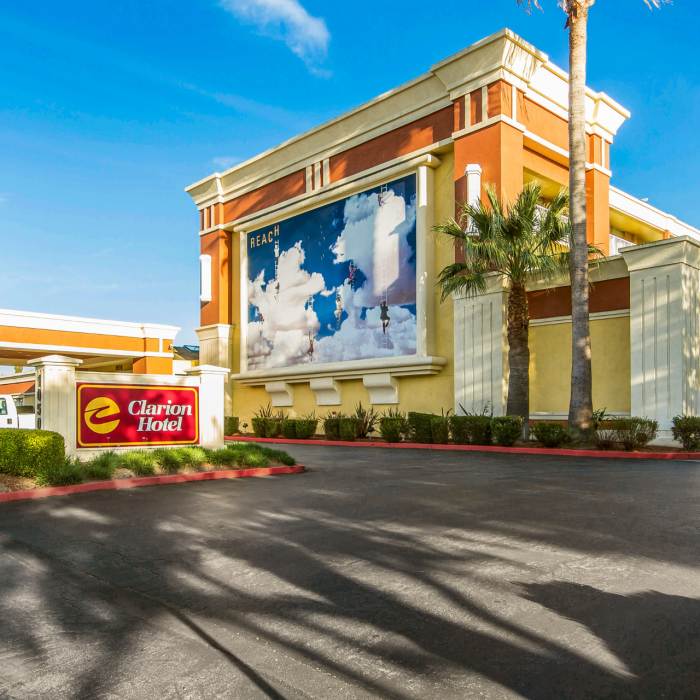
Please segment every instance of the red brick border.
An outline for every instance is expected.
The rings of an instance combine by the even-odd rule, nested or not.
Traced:
[[[232,442],[238,441],[264,443],[293,444],[312,446],[332,446],[399,449],[420,449],[442,451],[486,452],[508,454],[562,456],[589,458],[609,458],[632,459],[661,460],[700,460],[700,452],[631,452],[616,450],[566,449],[534,447],[510,447],[478,445],[412,443],[405,442],[393,443],[377,441],[340,441],[320,439],[311,439],[307,440],[284,438],[259,438],[251,436],[227,436],[225,441]]]
[[[280,475],[301,473],[306,470],[302,464],[292,466],[282,466],[228,470],[221,470],[188,474],[181,474],[141,477],[104,481],[97,481],[71,485],[40,488],[0,493],[0,503],[36,499],[105,490],[118,490],[149,486],[194,482],[199,481]]]

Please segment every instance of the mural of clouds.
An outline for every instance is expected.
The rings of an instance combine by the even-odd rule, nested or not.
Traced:
[[[220,0],[220,4],[224,9],[243,21],[253,25],[264,35],[283,41],[292,52],[302,60],[312,72],[325,77],[329,73],[319,67],[326,57],[331,35],[323,18],[312,16],[298,0]]]
[[[412,175],[285,220],[272,228],[247,234],[249,312],[247,338],[248,370],[311,364],[416,354],[415,176]]]

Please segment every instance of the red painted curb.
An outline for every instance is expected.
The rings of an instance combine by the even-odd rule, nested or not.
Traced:
[[[213,480],[268,476],[300,473],[306,470],[303,465],[295,465],[229,470],[221,470],[188,474],[180,474],[131,478],[127,479],[91,482],[72,485],[40,488],[0,493],[0,502],[7,502],[37,499],[54,496],[59,496],[105,490],[117,490],[141,487]]]
[[[336,446],[366,448],[411,449],[419,449],[443,451],[485,452],[508,454],[564,456],[591,458],[607,458],[661,460],[700,460],[700,452],[630,452],[615,450],[585,450],[530,447],[508,447],[479,445],[439,444],[411,443],[404,442],[398,443],[391,443],[378,441],[366,442],[357,441],[353,442],[318,439],[305,440],[286,438],[259,438],[251,436],[228,436],[224,439],[229,442],[241,441],[246,442],[292,444],[319,446]]]

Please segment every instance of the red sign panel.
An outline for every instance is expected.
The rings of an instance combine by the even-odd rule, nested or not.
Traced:
[[[198,387],[148,386],[78,383],[77,388],[77,446],[84,447],[197,444],[199,438]]]

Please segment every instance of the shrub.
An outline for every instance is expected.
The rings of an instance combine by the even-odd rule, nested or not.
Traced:
[[[239,433],[239,425],[240,421],[239,417],[228,416],[224,418],[224,433],[228,436],[233,435]]]
[[[340,440],[340,421],[342,417],[342,414],[334,412],[327,415],[323,420],[324,433],[327,440]]]
[[[614,419],[608,422],[609,427],[613,432],[615,437],[615,441],[621,444],[625,450],[629,451],[643,447],[656,437],[658,426],[657,421],[645,418],[636,417]]]
[[[522,436],[523,419],[519,416],[501,416],[495,417],[491,420],[491,427],[493,439],[497,445],[504,446],[511,446]]]
[[[0,472],[16,476],[35,477],[40,474],[49,474],[53,471],[65,470],[65,446],[63,437],[56,432],[41,430],[11,428],[13,429],[0,429]]]
[[[107,480],[111,479],[114,472],[120,465],[120,457],[118,453],[110,450],[102,453],[82,465],[84,475],[87,480]]]
[[[297,436],[297,422],[295,419],[285,418],[281,423],[281,432],[283,436],[288,439],[295,439]]]
[[[405,419],[393,417],[382,416],[379,421],[380,429],[380,433],[383,440],[387,442],[400,442],[405,431]]]
[[[450,429],[453,441],[458,444],[490,445],[492,441],[491,438],[491,417],[487,415],[480,415],[466,414],[468,415],[451,416],[449,420],[450,424]]]
[[[677,415],[672,420],[672,433],[675,440],[680,441],[686,450],[696,450],[700,445],[700,417],[687,415]]]
[[[282,425],[285,419],[283,418],[274,418],[270,419],[266,419],[265,426],[265,437],[270,438],[279,437],[282,433]]]
[[[163,471],[169,474],[177,473],[183,465],[182,456],[178,449],[164,448],[156,448],[152,453],[155,464]]]
[[[433,414],[414,412],[408,412],[407,418],[409,437],[413,442],[430,444],[433,441],[432,436],[432,419],[437,416]]]
[[[268,419],[256,416],[252,418],[252,426],[255,437],[266,437],[266,428]]]
[[[357,420],[357,438],[367,438],[370,434],[375,431],[379,416],[373,407],[366,409],[363,406],[361,402],[356,407],[353,417]]]
[[[339,436],[342,441],[352,441],[356,440],[358,433],[358,420],[354,417],[343,417],[339,419]]]
[[[170,450],[176,452],[179,459],[181,467],[187,467],[195,469],[199,469],[201,467],[207,462],[208,458],[206,450],[200,447],[194,446],[192,447],[186,447]]]
[[[228,446],[222,449],[208,451],[208,458],[211,463],[218,466],[241,467],[267,467],[271,462],[289,465],[295,464],[295,460],[286,452],[270,449],[260,445],[247,443]]]
[[[596,430],[594,433],[594,441],[598,449],[605,450],[609,450],[615,448],[615,431],[605,429],[603,430]]]
[[[431,434],[432,442],[438,444],[446,444],[449,440],[449,419],[444,416],[436,416],[431,419]]]
[[[309,439],[315,435],[318,424],[318,420],[313,413],[296,420],[296,437],[299,439]]]
[[[120,463],[122,467],[128,469],[138,476],[150,476],[155,473],[156,459],[153,451],[149,450],[142,449],[138,450],[131,450],[120,455]]]
[[[570,442],[571,438],[568,430],[559,424],[555,423],[540,422],[534,424],[531,428],[531,432],[537,441],[546,447],[551,448],[556,448],[561,446],[566,443]]]
[[[37,472],[35,476],[35,481],[38,486],[61,486],[81,483],[85,477],[85,470],[83,465],[77,460],[64,457],[60,465],[52,465],[51,468]]]

